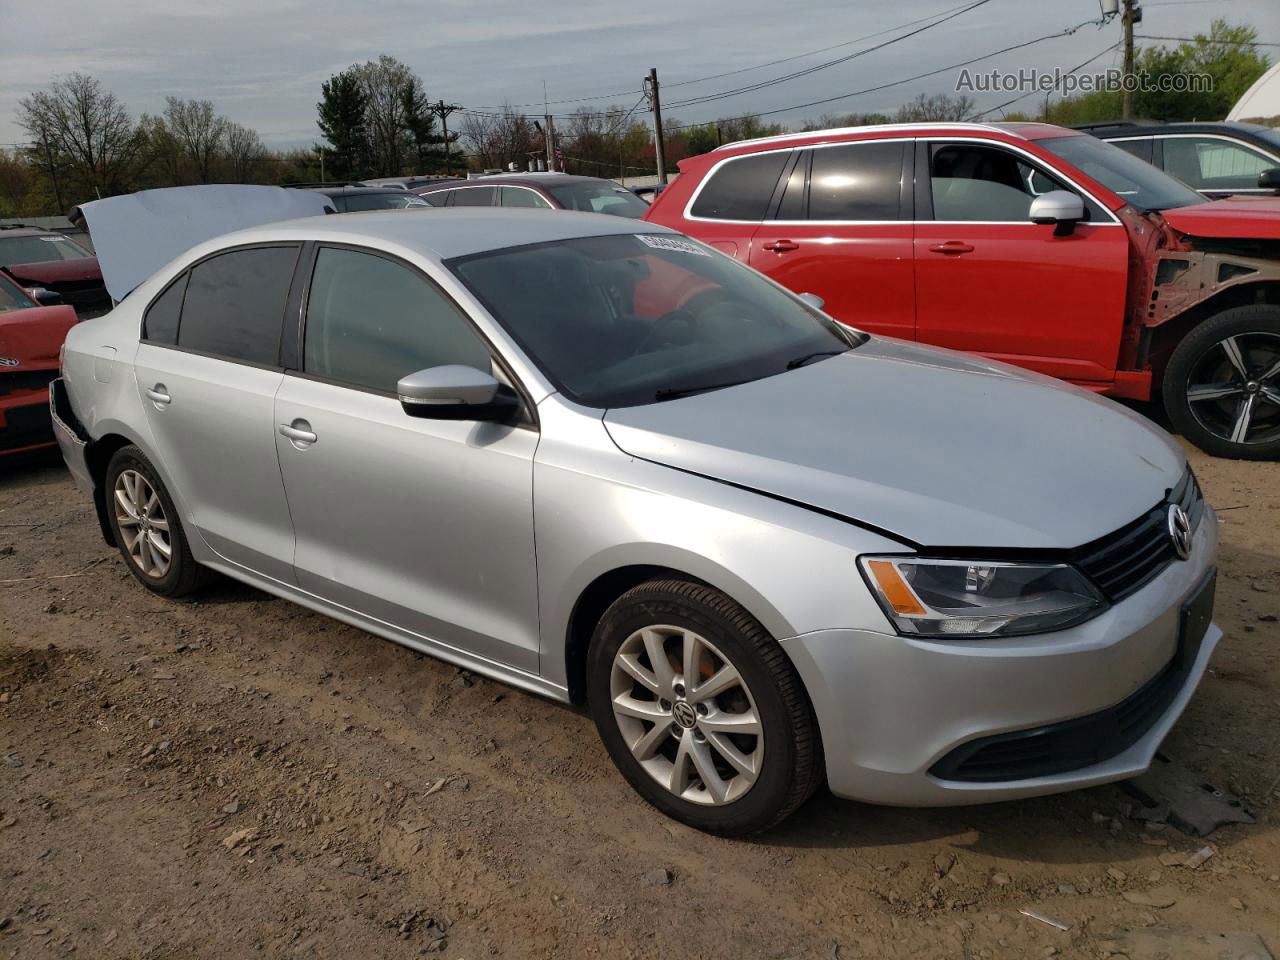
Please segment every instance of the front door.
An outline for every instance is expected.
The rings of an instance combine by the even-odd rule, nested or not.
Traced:
[[[300,369],[286,375],[275,401],[276,444],[297,540],[295,566],[299,586],[321,597],[425,638],[531,673],[538,669],[537,592],[533,534],[532,463],[539,436],[533,426],[413,418],[405,413],[394,391],[402,376],[430,367],[455,363],[491,370],[490,349],[459,308],[424,275],[405,263],[369,252],[322,246],[317,253],[306,309]]]
[[[1113,381],[1123,328],[1128,264],[1127,231],[1112,215],[1056,174],[1021,153],[997,144],[958,142],[921,143],[918,155],[918,208],[915,239],[916,333],[921,342],[982,354],[1060,378],[1096,384]],[[1054,226],[1029,222],[1029,206],[1037,194],[1060,189],[1082,194],[1088,222],[1077,224],[1069,234],[1059,235]]]
[[[912,238],[909,140],[870,140],[823,146],[804,151],[789,171],[778,201],[757,230],[751,244],[749,264],[794,292],[815,294],[823,299],[826,312],[844,323],[877,334],[906,338],[915,336],[914,288]]]
[[[204,541],[224,559],[275,579],[292,582],[293,533],[276,455],[273,421],[274,396],[283,379],[277,358],[285,306],[300,246],[278,245],[235,250],[206,259],[178,278],[149,307],[144,322],[144,336],[135,358],[136,385],[155,442],[156,466]]]

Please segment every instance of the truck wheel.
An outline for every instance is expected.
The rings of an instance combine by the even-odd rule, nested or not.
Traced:
[[[1193,329],[1174,350],[1163,377],[1162,394],[1170,420],[1187,440],[1211,455],[1236,459],[1280,459],[1280,305],[1248,305],[1224,311]]]

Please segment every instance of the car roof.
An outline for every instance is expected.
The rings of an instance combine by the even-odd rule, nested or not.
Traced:
[[[547,186],[587,182],[602,183],[614,183],[604,178],[549,172],[534,172],[530,173],[511,173],[480,176],[443,184],[438,187],[414,188],[419,193],[432,192],[436,189],[447,189],[465,186],[490,186],[494,185],[529,186]]]
[[[552,215],[543,210],[511,208],[435,208],[428,212],[382,211],[367,212],[351,217],[310,217],[265,225],[223,235],[198,248],[200,257],[230,246],[259,242],[306,240],[371,246],[375,248],[397,247],[433,260],[445,260],[509,247],[594,236],[663,233],[675,232],[668,228],[638,220],[601,214],[559,211]]]
[[[0,225],[0,238],[14,236],[65,235],[60,231],[54,230],[34,225],[16,224],[12,225]]]
[[[1089,133],[1100,138],[1119,136],[1157,136],[1174,133],[1211,133],[1236,135],[1245,140],[1251,139],[1260,132],[1266,132],[1268,128],[1254,124],[1232,121],[1197,121],[1167,122],[1147,120],[1134,120],[1078,125],[1075,129]]]
[[[882,134],[889,135],[902,132],[938,134],[957,133],[999,133],[1008,136],[1021,137],[1019,129],[1024,124],[985,124],[981,123],[936,121],[936,122],[877,124],[795,132],[731,142],[715,148],[713,153],[735,150],[740,148],[771,144],[785,145],[793,142],[804,143],[842,137]]]
[[[348,185],[343,186],[306,188],[330,197],[368,195],[391,194],[403,197],[407,193],[404,189],[392,187]]]

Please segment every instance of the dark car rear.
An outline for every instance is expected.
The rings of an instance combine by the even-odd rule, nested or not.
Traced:
[[[349,213],[376,210],[425,208],[430,205],[413,193],[398,187],[382,187],[357,185],[321,187],[310,188],[332,199],[337,213]]]
[[[643,217],[648,208],[647,204],[628,189],[608,179],[554,173],[530,173],[485,176],[419,190],[419,195],[432,206],[488,206],[560,209],[610,214],[638,219]]]
[[[112,301],[105,288],[97,258],[65,234],[35,226],[10,225],[0,227],[0,267],[22,286],[30,290],[44,288],[60,295],[63,303],[73,307],[82,320],[105,313],[111,309]]]

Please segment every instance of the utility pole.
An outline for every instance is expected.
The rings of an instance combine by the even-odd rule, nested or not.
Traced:
[[[544,115],[545,126],[544,131],[544,135],[546,158],[546,168],[548,172],[556,172],[556,151],[555,134],[553,122],[553,118],[549,113]]]
[[[654,119],[656,163],[659,183],[664,185],[668,182],[665,168],[664,155],[664,147],[659,90],[659,84],[656,68],[651,68],[648,78],[646,78],[644,90],[649,99]]]
[[[1133,29],[1135,22],[1141,19],[1141,12],[1136,4],[1136,0],[1123,0],[1122,26],[1123,30],[1123,65],[1122,120],[1130,120],[1133,116],[1133,93],[1132,89],[1134,70],[1134,56]]]
[[[450,143],[447,123],[447,118],[452,113],[462,108],[456,104],[447,104],[441,99],[435,104],[430,106],[431,111],[441,118],[445,155],[445,174],[450,173],[451,163]]]

